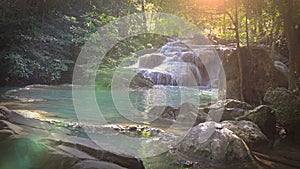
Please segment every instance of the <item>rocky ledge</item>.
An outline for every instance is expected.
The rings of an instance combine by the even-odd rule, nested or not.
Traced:
[[[0,107],[0,147],[1,151],[0,158],[0,168],[10,168],[19,169],[24,168],[63,169],[67,168],[72,169],[88,169],[86,168],[102,169],[106,168],[113,169],[122,169],[126,168],[133,169],[143,169],[144,165],[140,159],[122,151],[117,151],[116,148],[106,144],[96,143],[87,138],[84,138],[71,135],[71,131],[65,128],[58,127],[35,119],[28,119],[4,107]],[[117,153],[109,152],[112,148]]]

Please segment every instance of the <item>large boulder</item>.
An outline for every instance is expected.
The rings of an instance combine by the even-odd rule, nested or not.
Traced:
[[[236,161],[245,161],[253,159],[251,155],[247,146],[243,140],[236,135],[230,130],[215,122],[205,122],[193,127],[183,140],[177,145],[177,150],[180,157],[186,157],[193,162],[201,162],[205,167],[205,164],[230,163]]]
[[[270,104],[273,110],[277,122],[282,125],[287,129],[287,136],[292,139],[296,141],[300,141],[300,132],[298,129],[300,122],[300,96],[284,88],[280,88],[272,89],[274,88],[269,88],[265,95],[264,100],[266,102]]]
[[[221,123],[221,126],[230,130],[239,137],[243,139],[247,144],[250,148],[254,148],[258,147],[265,146],[269,145],[269,141],[266,136],[265,136],[257,125],[252,122],[242,120],[244,121],[225,121]]]
[[[243,74],[243,84],[242,89],[245,101],[252,104],[260,104],[263,99],[265,93],[269,87],[287,87],[288,83],[286,76],[275,67],[273,59],[270,57],[270,53],[266,49],[259,47],[251,47],[251,50],[243,46],[240,50],[240,55],[242,64]],[[228,98],[241,99],[240,92],[240,81],[239,66],[238,61],[237,52],[233,52],[232,54],[225,58],[223,62],[223,66],[226,76],[226,97]]]
[[[248,112],[246,115],[239,118],[237,119],[240,120],[244,120],[251,121],[258,125],[258,126],[261,130],[269,139],[274,140],[276,135],[276,119],[270,107],[265,105],[261,105]]]

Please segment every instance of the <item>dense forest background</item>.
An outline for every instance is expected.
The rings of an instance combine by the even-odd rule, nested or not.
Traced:
[[[33,83],[44,83],[49,84],[70,83],[74,64],[83,45],[98,28],[121,17],[138,12],[163,12],[176,15],[185,18],[202,30],[205,35],[215,44],[224,44],[235,43],[238,51],[240,47],[264,46],[282,54],[287,59],[286,63],[289,67],[290,89],[296,88],[295,82],[300,73],[300,1],[294,0],[186,0],[81,0],[1,0],[0,5],[0,85],[21,85]],[[109,85],[110,76],[122,58],[127,57],[136,51],[148,48],[158,47],[164,43],[165,38],[152,35],[147,35],[120,42],[114,50],[106,59],[99,72],[104,80],[103,86]],[[119,38],[116,34],[114,38]]]

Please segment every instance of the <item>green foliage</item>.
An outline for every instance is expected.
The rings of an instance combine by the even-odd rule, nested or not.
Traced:
[[[237,25],[242,46],[246,44],[246,35],[249,34],[249,40],[252,45],[260,44],[273,45],[282,50],[287,52],[286,40],[284,32],[281,8],[277,0],[211,0],[208,4],[208,0],[146,0],[142,1],[122,0],[113,0],[109,1],[105,0],[49,0],[45,1],[21,0],[6,0],[0,3],[0,84],[19,83],[53,83],[70,82],[73,67],[76,59],[81,49],[84,44],[98,28],[120,17],[136,12],[164,12],[182,17],[196,25],[205,32],[221,39],[225,39],[231,42],[236,38],[234,30],[235,11],[237,8],[239,25]],[[101,77],[104,86],[109,86],[111,76],[121,61],[125,58],[133,57],[135,52],[151,48],[147,45],[151,44],[153,48],[161,46],[165,39],[160,36],[144,35],[143,36],[130,38],[119,43],[107,54],[98,72],[99,77]],[[294,3],[295,13],[296,28],[300,35],[300,17],[299,8],[300,4],[298,1]],[[166,27],[164,31],[169,34],[177,31],[169,29],[174,24],[167,20],[160,20],[156,24]],[[136,27],[130,27],[123,30],[132,33],[137,30],[145,28],[139,19],[131,21],[134,25],[141,25]],[[114,39],[119,39],[119,32],[118,28],[109,28],[111,32],[108,37]],[[88,65],[82,65],[86,70],[87,77],[89,73],[89,68],[95,66],[95,62]],[[102,52],[101,46],[94,50]],[[247,22],[248,30],[245,26]]]
[[[1,68],[0,75],[0,84],[4,84],[51,83],[60,83],[70,79],[73,67],[82,46],[89,38],[91,34],[95,32],[99,27],[113,20],[122,13],[129,13],[127,1],[83,0],[70,0],[64,1],[58,0],[48,1],[30,1],[17,0],[13,1],[7,1],[1,2],[0,11],[0,64]],[[125,7],[120,9],[115,7],[119,5]]]

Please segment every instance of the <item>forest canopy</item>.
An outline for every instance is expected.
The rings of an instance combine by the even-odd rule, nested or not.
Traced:
[[[2,0],[0,4],[0,81],[2,85],[13,84],[44,83],[52,84],[70,82],[74,64],[83,45],[98,28],[121,17],[138,12],[161,12],[175,15],[186,19],[197,26],[215,44],[223,44],[234,43],[238,46],[252,46],[263,45],[279,52],[290,60],[288,64],[292,74],[300,75],[300,53],[298,49],[300,37],[300,1],[293,0],[177,0],[61,0]],[[120,60],[134,52],[146,48],[149,43],[157,47],[163,43],[163,37],[161,41],[143,37],[129,42],[125,40],[121,51],[106,60],[106,65],[98,72],[108,76]]]

